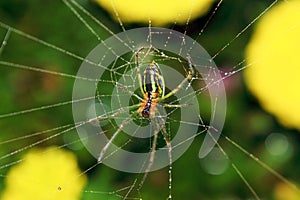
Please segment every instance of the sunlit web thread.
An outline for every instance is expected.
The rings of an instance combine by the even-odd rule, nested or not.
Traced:
[[[31,144],[18,149],[8,154],[4,155],[0,157],[0,160],[2,160],[6,158],[10,157],[16,154],[28,149],[43,143],[49,140],[59,136],[63,134],[64,133],[68,132],[77,128],[84,125],[85,124],[90,123],[98,118],[100,116],[98,116],[94,119],[89,119],[85,121],[79,122],[78,122],[74,125],[70,127],[71,126],[67,125],[62,126],[52,129],[48,130],[50,131],[62,129],[62,128],[66,128],[66,129],[62,131],[47,137],[47,138],[42,139],[36,142],[32,143]],[[46,131],[42,131],[37,133],[32,134],[34,135],[39,135],[43,133],[48,132],[47,129]],[[27,136],[23,137],[26,138],[26,137]],[[0,169],[2,168],[1,166]]]
[[[121,149],[127,145],[131,142],[131,140],[127,140],[124,144],[121,145],[116,149],[108,154],[108,155],[105,156],[104,155],[102,160],[97,162],[93,165],[88,168],[76,176],[69,180],[63,183],[60,183],[60,185],[67,186],[71,184],[74,181],[90,171],[99,165],[106,159],[107,159],[117,153],[119,149]],[[122,188],[115,191],[115,193],[111,192],[95,191],[94,189],[93,192],[89,191],[82,191],[85,192],[89,192],[97,194],[105,194],[114,195],[122,198],[123,199],[139,199],[137,198],[127,198],[127,197],[131,191],[137,179],[135,179],[133,185]],[[124,196],[119,194],[117,194],[121,192],[121,191],[129,190],[128,191]]]
[[[180,44],[181,48],[180,47],[179,51],[178,55],[180,56],[182,52],[182,48],[185,44],[185,37],[184,37],[187,33],[188,26],[191,19],[191,15],[194,5],[194,0],[191,0],[191,8],[190,6],[188,17],[185,24],[185,28],[183,34],[184,36],[182,37],[181,46]]]
[[[106,195],[110,195],[115,196],[122,199],[135,200],[141,200],[141,198],[137,197],[138,198],[132,197],[128,197],[128,195],[130,192],[132,188],[135,184],[135,181],[132,185],[119,189],[118,190],[105,192],[101,191],[87,190],[83,192],[87,193],[96,194]],[[128,191],[127,192],[125,195],[119,194],[124,191]]]
[[[66,125],[65,125],[49,129],[42,131],[36,132],[31,134],[27,134],[23,136],[18,137],[11,139],[10,139],[0,142],[0,145],[3,145],[9,143],[15,142],[21,140],[22,140],[33,137],[41,135],[52,132],[67,128],[72,127],[73,127],[74,124],[68,124]]]
[[[65,5],[69,7],[69,8],[74,14],[84,25],[97,39],[99,41],[103,42],[103,40],[101,38],[96,32],[81,16],[67,0],[62,0]],[[70,2],[74,3],[73,1]]]
[[[73,4],[91,19],[97,24],[109,33],[115,37],[122,43],[124,43],[127,47],[131,48],[131,46],[130,46],[124,41],[120,38],[106,26],[100,21],[96,18],[89,12],[83,7],[74,0],[70,0]]]
[[[43,68],[34,67],[26,65],[19,64],[5,61],[0,61],[0,65],[4,66],[13,67],[11,68],[16,68],[20,69],[33,71],[43,73],[64,77],[81,80],[95,82],[103,81],[105,80],[96,79],[92,79],[84,77],[82,77],[70,74],[59,72],[51,70],[41,69]],[[108,82],[110,81],[105,81]]]
[[[249,57],[245,58],[237,64],[235,66],[234,65],[230,71],[224,72],[224,76],[218,81],[222,81],[234,75],[239,72],[243,71],[244,69],[248,68],[257,63],[264,61],[265,59],[269,59],[271,58],[266,58],[260,57],[262,58],[256,58],[256,60],[251,62],[246,65],[243,66],[243,65],[246,61],[248,58]],[[286,34],[291,31],[295,28],[299,27],[300,25],[300,23],[295,25],[290,26],[290,28],[285,31],[280,33],[280,36],[278,33],[277,35],[279,39],[282,38],[286,37]],[[234,69],[239,68],[236,70]],[[274,34],[276,34],[275,32]],[[241,66],[243,67],[240,67]]]
[[[147,41],[150,43],[148,44],[152,44],[152,38],[151,29],[152,25],[151,14],[151,0],[148,0],[147,3],[148,4],[148,8],[150,8],[148,11],[148,36]]]
[[[0,61],[0,65],[1,65],[18,68],[28,70],[35,71],[48,74],[61,76],[70,78],[83,80],[86,81],[99,82],[114,83],[113,81],[97,79],[91,79],[63,73],[47,70],[42,69],[29,66],[12,63],[3,61]],[[80,102],[81,101],[88,100],[91,98],[95,98],[93,97],[86,97],[88,98],[83,98],[80,100],[73,100],[64,102],[56,103],[58,104],[45,105],[35,108],[25,110],[21,111],[13,112],[5,114],[0,114],[0,118],[10,117],[13,116],[32,112],[42,110],[51,108],[66,105],[72,103]],[[123,87],[121,86],[123,85],[119,84],[120,87]]]
[[[132,42],[132,41],[128,36],[126,33],[126,30],[124,25],[117,10],[114,0],[109,1],[111,2],[111,5],[113,9],[115,15],[122,30],[125,34],[126,36],[127,41]],[[131,42],[131,44],[134,48],[136,44],[133,44]],[[132,51],[133,53],[134,51],[131,47]]]
[[[12,32],[36,42],[41,44],[45,46],[53,49],[57,51],[72,57],[76,59],[87,63],[92,65],[92,66],[104,68],[106,70],[110,70],[110,69],[86,59],[76,54],[66,50],[62,48],[50,43],[36,37],[28,34],[20,30],[14,28],[0,21],[0,27],[2,27],[8,30],[8,29]]]
[[[10,153],[0,157],[0,160],[2,160],[2,159],[10,157],[16,154],[33,147],[44,142],[59,136],[64,133],[74,129],[76,129],[77,126],[81,126],[83,124],[88,122],[83,122],[79,124],[79,125],[68,128],[63,131],[60,132],[52,135],[46,138],[40,140],[36,142],[32,143],[31,144],[26,146],[22,148],[20,148]]]
[[[250,27],[260,18],[269,10],[279,1],[277,0],[275,0],[265,9],[256,17],[246,26],[231,40],[225,45],[216,53],[213,55],[211,59],[213,60],[216,57],[230,45],[238,38]]]
[[[96,37],[98,41],[102,41],[100,42],[117,57],[119,57],[115,51],[108,46],[105,42],[88,23],[88,22],[81,17],[81,16],[67,0],[63,0],[63,1],[65,4],[74,14],[82,23],[88,30],[90,32]],[[108,31],[111,35],[116,35],[111,31],[103,24],[97,19],[90,14],[90,13],[74,0],[70,0],[70,2],[85,14],[89,17],[101,27]],[[122,40],[117,36],[116,37],[120,42],[133,51],[134,51],[131,46],[126,43],[126,42]],[[121,60],[126,61],[126,60],[121,57],[120,58]]]
[[[211,134],[209,130],[207,133],[211,136],[212,139],[218,147],[222,153],[224,155],[226,159],[230,160],[231,164],[231,165],[234,170],[238,175],[247,187],[251,192],[253,195],[255,199],[259,200],[260,198],[253,188],[252,187],[244,176],[239,169],[231,160],[228,155],[221,146],[215,139]]]
[[[223,1],[224,0],[220,0],[216,6],[213,11],[209,16],[207,21],[205,23],[203,27],[200,31],[199,33],[193,42],[191,47],[188,50],[188,54],[192,49],[193,47],[196,43],[198,39],[202,34],[211,21],[215,15],[217,11],[221,5]]]
[[[237,34],[236,34],[234,38],[227,43],[218,51],[213,55],[211,59],[213,60],[214,59],[229,46],[237,39],[250,27],[260,18],[269,10],[279,1],[277,0],[275,0],[265,9],[257,16],[247,25]],[[202,34],[206,28],[209,24],[209,23],[213,18],[217,11],[221,5],[223,1],[224,0],[220,0],[212,13],[209,17],[204,26],[201,30],[196,38],[196,39],[192,46],[190,47],[189,52],[191,51],[193,46],[196,42],[197,40]]]
[[[26,159],[22,158],[24,159],[20,159],[16,161],[6,164],[0,166],[0,169],[3,169],[8,168],[12,166],[22,162],[26,160]],[[80,140],[79,139],[74,141],[70,143],[64,144],[60,146],[56,147],[58,148],[62,148],[74,143],[79,143],[83,141],[88,138],[82,138],[84,139]],[[15,154],[20,152],[24,150],[26,150],[24,149],[28,147],[27,146],[23,148],[21,148],[19,149],[12,153],[14,153]],[[0,159],[1,160],[5,158],[7,158],[11,156],[11,154],[5,154],[9,156],[2,156]],[[40,153],[43,154],[50,151],[54,151],[52,150],[48,150]],[[58,134],[64,133],[64,131],[60,132]],[[37,134],[39,135],[42,133],[40,132]],[[45,139],[50,139],[50,137],[49,137]],[[51,131],[53,131],[52,129]]]
[[[1,55],[4,49],[7,44],[7,42],[9,38],[11,33],[11,29],[9,29],[11,28],[7,29],[7,31],[3,40],[0,47],[0,58],[1,56]]]
[[[240,145],[236,143],[236,142],[229,138],[230,137],[225,136],[225,139],[231,143],[231,144],[237,148],[242,152],[252,159],[260,165],[265,169],[268,171],[280,180],[286,183],[287,184],[299,194],[300,194],[300,190],[299,187],[284,177],[279,173],[275,170],[271,168],[271,167],[254,155],[250,153]]]
[[[29,113],[39,111],[48,109],[62,106],[69,105],[73,103],[78,103],[83,101],[92,100],[90,99],[95,99],[95,96],[91,96],[93,97],[89,97],[78,99],[76,99],[68,101],[60,102],[48,105],[41,105],[41,106],[28,109],[14,112],[12,112],[4,114],[0,114],[0,119],[3,118],[15,116]]]
[[[264,162],[259,159],[258,157],[253,154],[249,152],[240,145],[238,144],[227,136],[220,135],[222,136],[231,144],[235,147],[241,151],[251,159],[260,165],[265,169],[276,177],[281,181],[285,182],[287,184],[293,189],[300,194],[300,189],[293,183],[284,177],[279,173]],[[241,173],[236,165],[231,161],[231,164],[233,168],[242,179],[253,194],[256,198],[256,199],[260,199],[259,198],[255,191],[251,186],[246,179]],[[185,142],[194,138],[201,134],[206,132],[206,130],[204,130],[197,133],[193,136],[189,138],[188,138],[175,146],[173,146],[173,149],[176,148],[181,145]],[[228,156],[224,149],[220,146],[219,142],[215,141],[216,145],[220,148],[223,154],[225,154],[225,158],[226,157],[231,160]],[[209,131],[208,134],[210,134]]]

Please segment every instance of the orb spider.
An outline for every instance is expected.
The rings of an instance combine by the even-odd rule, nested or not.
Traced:
[[[137,111],[137,113],[140,113],[142,117],[148,118],[152,118],[155,116],[156,108],[156,104],[168,98],[176,93],[181,89],[185,82],[191,80],[194,73],[190,59],[188,55],[189,69],[188,74],[186,78],[174,89],[172,91],[165,95],[165,84],[164,79],[159,66],[154,60],[148,65],[144,71],[144,75],[143,78],[140,71],[139,56],[140,51],[144,48],[141,48],[136,51],[135,56],[139,84],[141,92],[143,96],[143,100],[140,105],[140,107]]]
[[[165,94],[165,83],[164,78],[160,69],[159,65],[153,60],[145,69],[142,76],[141,72],[141,68],[139,60],[139,54],[145,48],[143,47],[137,50],[134,54],[135,59],[135,63],[137,71],[137,75],[139,87],[142,94],[143,98],[138,97],[141,101],[141,103],[128,107],[138,109],[131,113],[130,117],[124,120],[119,127],[105,145],[102,149],[98,158],[98,162],[101,162],[103,158],[105,153],[111,144],[118,134],[122,131],[123,127],[129,123],[134,115],[139,115],[143,118],[151,120],[157,120],[155,116],[158,111],[157,110],[156,105],[161,102],[167,99],[178,92],[184,85],[186,83],[192,81],[194,73],[193,67],[192,66],[191,59],[189,55],[187,57],[189,68],[186,78],[182,80],[176,88],[169,92],[170,93]],[[159,132],[161,131],[167,146],[169,159],[169,167],[172,163],[172,159],[171,150],[172,150],[171,143],[164,125],[159,122],[155,123],[152,146],[148,165],[144,176],[140,185],[140,189],[148,174],[154,161],[154,157],[158,135]],[[95,121],[101,121],[115,116],[125,111],[122,109],[106,117],[100,118]],[[174,105],[164,104],[164,106],[169,107],[181,107],[185,105]],[[149,47],[149,52],[152,48],[157,50],[153,47]],[[169,179],[171,182],[171,173]]]

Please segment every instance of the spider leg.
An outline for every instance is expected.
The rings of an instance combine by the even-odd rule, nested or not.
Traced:
[[[127,111],[128,110],[136,108],[140,106],[139,104],[134,104],[136,105],[129,106],[125,108],[121,108],[117,110],[109,112],[109,113],[113,113],[111,114],[110,114],[107,116],[98,116],[95,118],[89,120],[89,122],[99,122],[112,118],[116,117],[116,116],[121,114]]]
[[[138,49],[135,53],[135,60],[137,68],[137,71],[139,86],[143,96],[145,96],[145,94],[143,88],[142,79],[140,67],[139,60],[139,52],[145,48],[142,47]]]
[[[174,89],[170,92],[164,96],[163,96],[157,100],[161,101],[168,98],[173,95],[177,93],[183,86],[185,83],[191,80],[192,80],[194,73],[194,71],[192,65],[190,56],[188,54],[187,58],[189,65],[189,69],[187,77]]]
[[[152,144],[151,151],[150,155],[149,162],[144,175],[141,182],[140,182],[138,190],[140,190],[142,187],[145,181],[152,166],[154,161],[156,148],[158,135],[159,131],[159,127],[158,124],[155,128],[154,136]]]
[[[169,169],[168,171],[169,175],[169,194],[168,199],[172,199],[172,148],[170,140],[170,135],[167,133],[165,125],[163,125],[162,130],[161,128],[162,132],[162,133],[164,137],[164,139],[166,143],[168,151],[169,165]]]
[[[142,98],[138,95],[131,91],[126,87],[122,85],[117,82],[116,81],[116,86],[128,94],[130,94],[130,95],[135,97],[141,101],[144,99]]]
[[[100,163],[103,159],[104,155],[112,142],[116,137],[122,130],[122,128],[132,120],[133,119],[129,118],[125,120],[124,120],[120,126],[117,130],[105,145],[102,149],[98,158],[98,163]]]
[[[114,133],[112,136],[102,149],[99,155],[98,159],[98,163],[100,163],[103,159],[104,155],[109,147],[113,141],[122,130],[124,126],[128,124],[128,123],[132,121],[132,116],[135,116],[133,115],[138,114],[138,111],[136,111],[129,116],[131,117],[129,117],[122,122],[119,127]],[[139,105],[134,105],[135,107]],[[130,107],[132,107],[131,105]]]
[[[163,107],[172,108],[178,108],[190,106],[193,104],[163,104]]]
[[[139,191],[143,185],[154,162],[155,155],[157,142],[158,135],[159,131],[159,127],[163,127],[161,129],[164,139],[165,140],[168,152],[169,164],[169,172],[168,170],[169,176],[169,194],[168,199],[172,199],[171,191],[172,187],[172,148],[170,140],[170,137],[167,132],[166,129],[164,122],[161,118],[160,120],[162,121],[155,123],[156,124],[153,142],[152,144],[150,158],[149,157],[149,162],[144,175],[138,189]],[[158,118],[153,118],[153,120],[158,120]]]

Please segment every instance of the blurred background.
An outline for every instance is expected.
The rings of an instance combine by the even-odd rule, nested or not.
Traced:
[[[57,146],[70,152],[76,157],[79,168],[83,171],[96,164],[95,158],[91,156],[80,142],[73,142],[79,140],[76,131],[72,130],[67,134],[42,141],[46,138],[52,137],[56,132],[50,129],[73,123],[71,103],[61,106],[53,106],[33,112],[24,113],[20,111],[72,101],[72,88],[74,79],[47,73],[41,73],[22,66],[8,66],[6,62],[14,63],[46,70],[75,75],[82,61],[31,40],[22,33],[18,34],[10,32],[9,40],[0,56],[0,103],[0,193],[4,194],[7,187],[6,183],[12,176],[8,175],[10,170],[19,163],[20,159],[27,154],[32,145],[44,149],[51,146]],[[252,194],[231,166],[231,162],[238,166],[241,172],[257,194],[263,199],[300,199],[299,193],[286,183],[275,176],[265,168],[228,142],[224,137],[220,139],[220,143],[230,158],[230,161],[226,160],[217,149],[212,155],[202,159],[198,159],[198,152],[204,136],[200,136],[183,156],[173,164],[173,199],[255,199]],[[242,70],[224,79],[227,95],[227,115],[224,129],[222,134],[227,136],[286,178],[297,185],[300,181],[300,175],[298,171],[300,167],[299,150],[300,139],[298,130],[292,127],[288,128],[280,124],[276,118],[264,109],[250,92],[246,85]],[[62,1],[52,0],[41,1],[35,0],[22,1],[18,0],[1,0],[0,5],[0,22],[10,26],[72,53],[85,57],[99,42],[75,16],[72,12]],[[174,29],[181,32],[187,31],[187,35],[195,39],[207,50],[209,54],[214,55],[230,41],[256,17],[264,11],[273,1],[267,0],[240,1],[224,0],[214,16],[200,37],[197,37],[219,2],[213,2],[204,14],[195,18],[186,26],[182,24],[167,23],[160,26]],[[79,199],[121,199],[118,195],[100,191],[114,191],[132,184],[136,174],[129,174],[117,171],[102,165],[94,168],[86,173],[87,180]],[[237,70],[246,64],[234,67],[244,60],[246,47],[253,35],[256,25],[254,24],[217,56],[214,60],[224,76],[229,72]],[[130,197],[141,197],[145,199],[161,199],[161,195],[167,198],[168,190],[168,169],[164,169],[150,173],[140,193],[134,192]],[[94,1],[80,0],[78,2],[111,31],[117,34],[123,30],[114,18],[114,13],[104,9]],[[92,26],[102,39],[110,37],[111,33],[92,22]],[[148,26],[148,22],[129,22],[125,24],[125,29]],[[0,28],[0,41],[3,41],[9,30],[2,24]],[[45,130],[49,131],[29,137],[30,134],[39,133]],[[124,190],[117,193],[124,196]],[[15,151],[21,148],[20,152]]]

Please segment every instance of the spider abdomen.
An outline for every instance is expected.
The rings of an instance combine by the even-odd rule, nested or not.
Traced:
[[[157,65],[155,61],[151,61],[153,62],[144,70],[143,85],[144,94],[145,93],[152,94],[157,92],[158,96],[164,96],[164,91],[165,87],[163,77],[160,70],[159,66]]]

